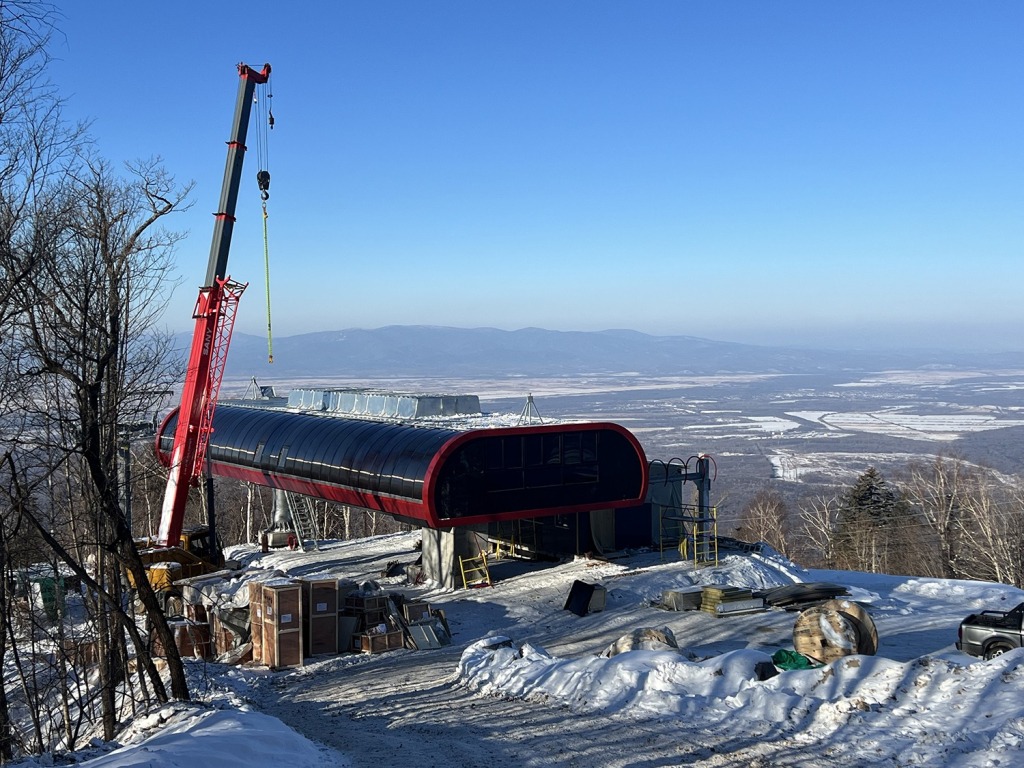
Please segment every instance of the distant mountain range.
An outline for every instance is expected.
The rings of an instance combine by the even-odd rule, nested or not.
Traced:
[[[543,376],[629,372],[657,375],[736,373],[802,373],[932,366],[957,368],[1024,369],[1024,353],[981,353],[912,351],[900,352],[814,350],[741,344],[684,336],[656,336],[628,330],[570,332],[528,328],[512,331],[489,328],[462,328],[427,326],[390,326],[379,328],[316,332],[274,339],[274,365],[268,365],[266,338],[235,333],[227,366],[227,376],[324,376],[369,377],[404,376]],[[189,338],[182,334],[179,346],[187,350]]]

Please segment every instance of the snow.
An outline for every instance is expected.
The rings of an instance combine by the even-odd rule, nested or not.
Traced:
[[[135,737],[127,744],[98,757],[84,760],[80,765],[96,768],[193,768],[200,766],[246,767],[287,765],[303,768],[345,767],[348,763],[341,757],[316,745],[276,719],[251,710],[239,709],[216,710],[191,708],[184,708],[162,723],[160,719],[144,719],[149,728],[137,727]]]
[[[956,651],[957,623],[971,610],[1007,609],[1024,600],[1023,591],[999,584],[801,569],[766,547],[760,553],[723,555],[718,566],[695,568],[672,555],[641,550],[611,561],[582,559],[541,566],[508,560],[493,563],[493,588],[447,591],[379,575],[387,561],[414,562],[414,532],[349,542],[325,542],[318,551],[266,553],[245,546],[228,553],[250,566],[303,575],[328,573],[359,582],[374,578],[384,589],[426,601],[447,613],[454,644],[438,650],[315,657],[298,669],[278,671],[189,661],[197,703],[170,705],[136,721],[115,743],[77,753],[78,764],[93,767],[270,766],[358,768],[400,762],[451,768],[493,764],[536,766],[806,765],[1001,766],[1019,765],[1024,747],[1024,649],[985,662]],[[708,584],[761,588],[821,580],[844,585],[873,618],[880,638],[877,656],[851,655],[825,666],[758,679],[775,649],[791,647],[795,613],[778,610],[719,618],[697,611],[672,613],[654,607],[664,591]],[[581,617],[561,608],[574,580],[599,583],[607,589],[605,610]],[[618,639],[640,628],[660,629],[677,641],[678,649],[658,644],[611,655],[603,653]]]

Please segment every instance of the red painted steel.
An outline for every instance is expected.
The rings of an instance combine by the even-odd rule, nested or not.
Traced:
[[[240,82],[221,196],[221,210],[215,214],[215,225],[207,276],[207,285],[201,288],[193,317],[196,321],[179,412],[188,416],[178,421],[156,542],[157,546],[175,546],[179,544],[189,489],[201,475],[205,452],[231,337],[237,303],[246,285],[233,282],[225,274],[242,166],[251,100],[255,86],[267,82],[271,67],[268,63],[259,72],[244,64],[238,64]]]

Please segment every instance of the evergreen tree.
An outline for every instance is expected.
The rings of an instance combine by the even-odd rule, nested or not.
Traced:
[[[842,497],[838,518],[837,557],[841,567],[872,572],[888,572],[900,562],[900,537],[896,535],[901,520],[907,517],[910,508],[904,499],[889,486],[877,469],[870,467]]]

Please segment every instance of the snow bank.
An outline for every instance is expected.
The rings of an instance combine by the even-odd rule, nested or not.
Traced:
[[[928,656],[904,663],[876,657],[850,656],[818,669],[786,671],[766,680],[758,680],[758,667],[771,658],[757,650],[734,651],[701,662],[688,661],[680,652],[635,650],[608,658],[592,656],[575,659],[555,659],[543,649],[527,644],[518,647],[506,636],[479,641],[465,649],[457,670],[460,683],[482,693],[504,697],[553,700],[574,709],[592,709],[634,718],[673,717],[685,719],[691,727],[728,729],[737,733],[787,735],[798,743],[829,742],[856,746],[856,754],[874,751],[895,757],[909,765],[972,765],[979,756],[989,765],[993,754],[1014,753],[1024,748],[1024,648],[995,660],[964,665]]]
[[[278,720],[256,712],[240,709],[204,710],[191,707],[169,708],[155,715],[141,718],[123,738],[123,745],[100,756],[82,760],[78,765],[94,768],[193,768],[199,766],[217,766],[221,768],[260,768],[264,766],[288,766],[292,768],[345,768],[349,763],[337,753],[317,746]]]

